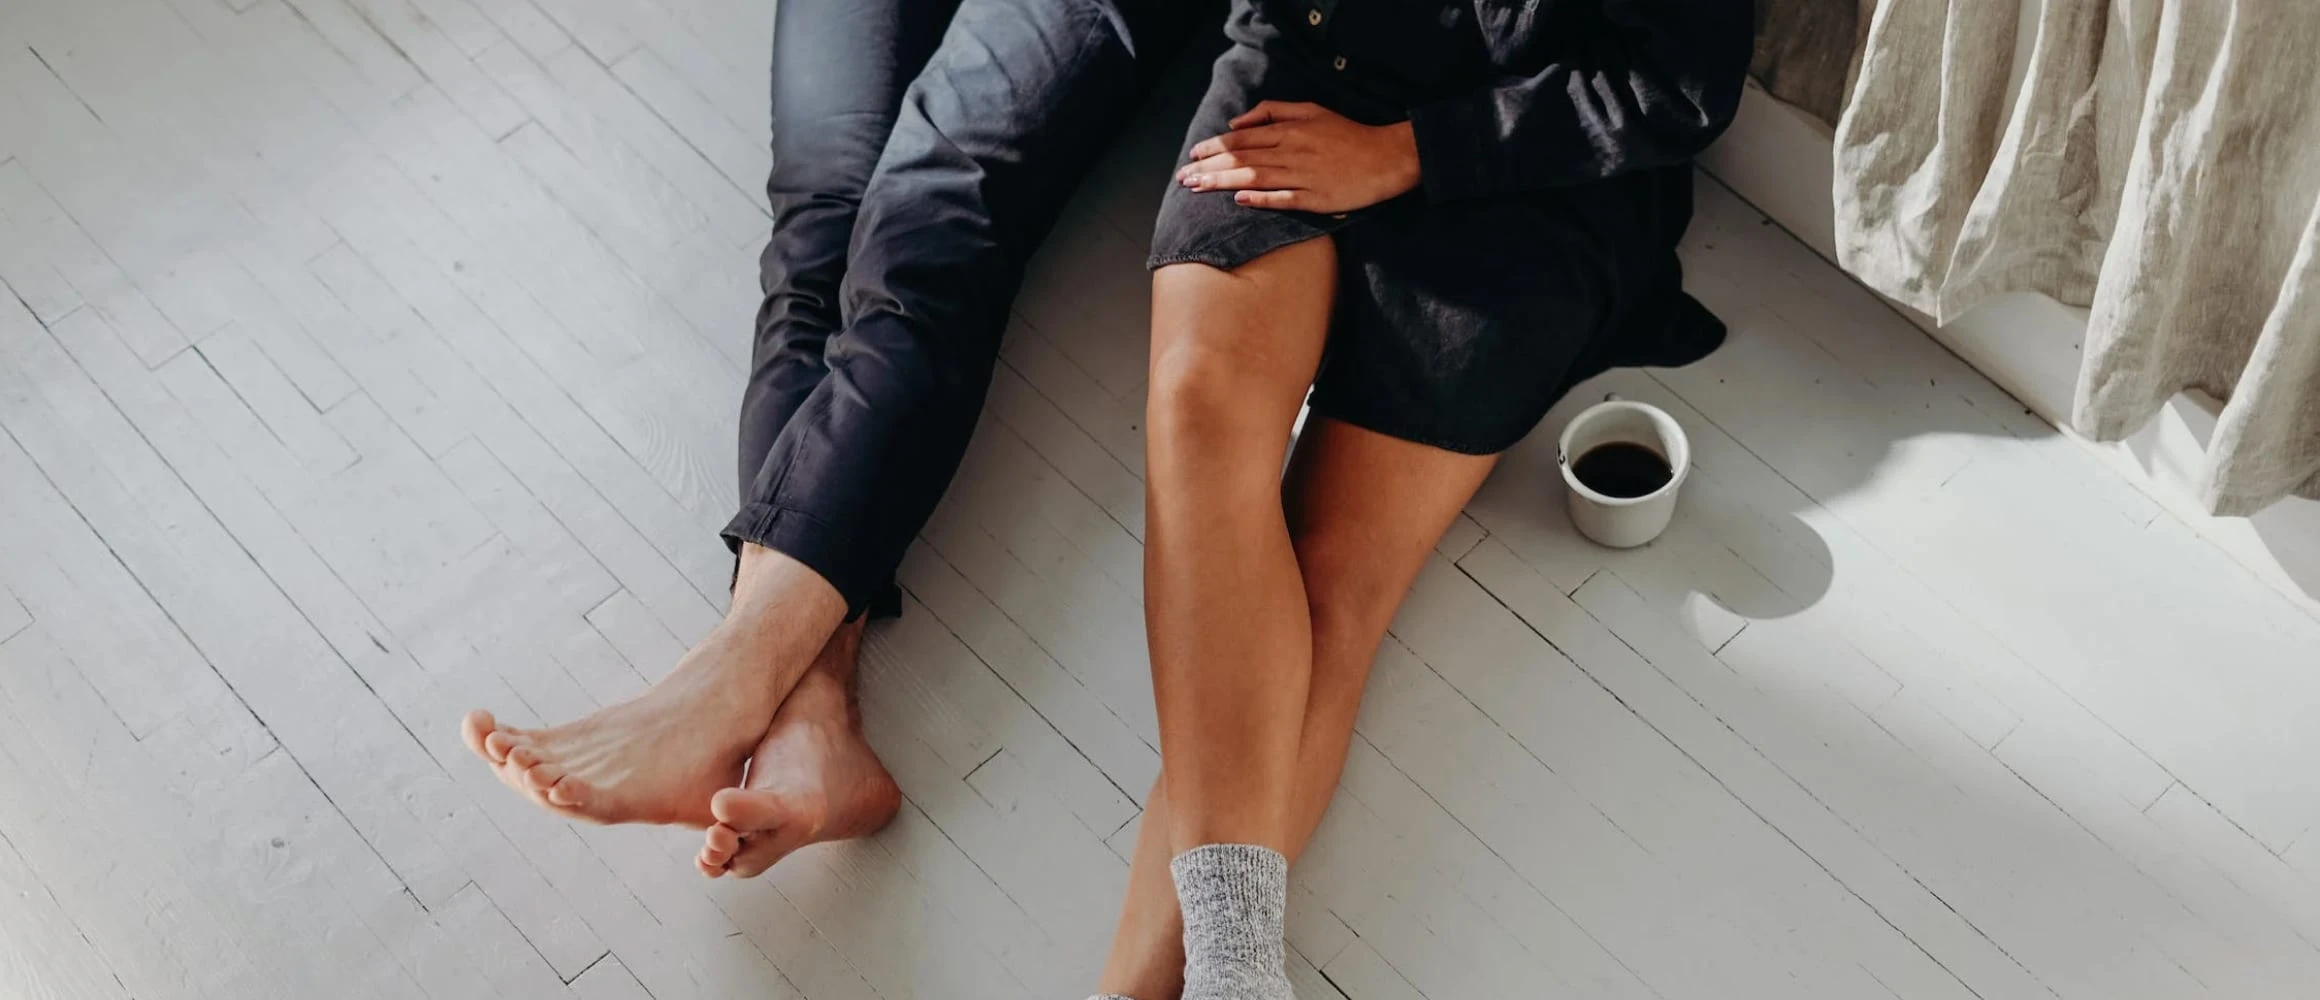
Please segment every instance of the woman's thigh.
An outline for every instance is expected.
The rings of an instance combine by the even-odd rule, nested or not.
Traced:
[[[1176,455],[1177,447],[1239,450],[1253,446],[1276,457],[1265,475],[1276,475],[1297,413],[1322,359],[1336,283],[1336,252],[1330,239],[1321,237],[1277,248],[1229,270],[1201,263],[1170,264],[1154,270],[1149,415],[1152,455],[1163,475],[1174,458],[1198,459],[1201,455]]]

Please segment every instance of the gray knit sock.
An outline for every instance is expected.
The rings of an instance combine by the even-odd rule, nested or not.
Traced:
[[[1170,866],[1183,917],[1186,962],[1183,1000],[1294,1000],[1284,967],[1287,860],[1279,853],[1261,846],[1241,844],[1213,844],[1195,848],[1175,857]]]

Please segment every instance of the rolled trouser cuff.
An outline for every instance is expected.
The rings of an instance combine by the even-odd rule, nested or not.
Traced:
[[[827,580],[846,602],[848,622],[867,614],[873,618],[895,618],[900,612],[900,593],[894,579],[895,566],[881,565],[865,546],[846,538],[840,530],[802,509],[760,502],[745,503],[721,532],[728,548],[736,554],[735,574],[738,570],[738,554],[743,543],[753,543],[791,557]]]

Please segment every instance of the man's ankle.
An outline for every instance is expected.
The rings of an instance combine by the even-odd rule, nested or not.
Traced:
[[[800,561],[782,552],[752,543],[743,543],[732,591],[733,609],[786,609],[792,612],[836,609],[842,618],[847,605],[844,597],[830,581]]]

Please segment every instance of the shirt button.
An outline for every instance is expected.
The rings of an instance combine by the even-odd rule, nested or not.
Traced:
[[[1324,15],[1322,11],[1318,8],[1314,8],[1309,10],[1307,17],[1308,24],[1312,26],[1318,26],[1322,23]]]
[[[1332,65],[1335,70],[1342,71],[1346,68],[1347,62],[1346,58],[1341,55],[1334,58]]]

